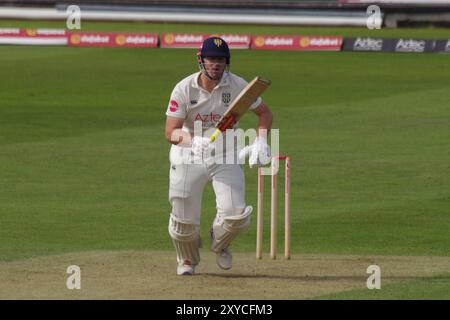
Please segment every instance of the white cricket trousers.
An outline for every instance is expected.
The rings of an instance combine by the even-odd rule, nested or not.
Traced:
[[[171,163],[170,172],[169,200],[172,206],[172,214],[186,223],[191,223],[195,225],[200,225],[203,190],[210,180],[216,196],[216,207],[218,215],[229,216],[233,216],[240,215],[244,210],[246,206],[245,199],[245,179],[242,165],[236,164],[175,164]]]

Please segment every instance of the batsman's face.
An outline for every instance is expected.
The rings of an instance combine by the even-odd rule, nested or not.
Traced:
[[[204,60],[204,66],[208,74],[215,80],[220,80],[224,71],[226,67],[226,58],[222,57],[205,57]]]

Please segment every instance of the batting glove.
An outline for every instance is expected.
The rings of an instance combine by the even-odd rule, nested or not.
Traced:
[[[251,145],[244,148],[240,151],[239,155],[239,159],[242,161],[249,155],[249,167],[253,169],[253,166],[261,166],[269,163],[271,159],[271,154],[269,145],[267,143],[265,138],[258,136]]]
[[[194,136],[196,137],[193,137],[192,142],[191,149],[195,157],[199,157],[201,158],[204,152],[205,151],[212,146],[210,139],[210,138],[198,136]]]

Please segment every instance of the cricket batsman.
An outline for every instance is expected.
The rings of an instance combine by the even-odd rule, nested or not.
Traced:
[[[172,207],[168,229],[177,254],[177,275],[193,275],[200,260],[199,248],[201,244],[200,231],[202,197],[205,186],[211,181],[216,197],[216,215],[210,232],[211,242],[211,250],[215,253],[218,266],[226,271],[232,267],[232,257],[229,247],[233,239],[250,225],[251,206],[247,206],[245,200],[245,179],[242,165],[237,162],[232,164],[221,164],[204,157],[215,147],[206,132],[211,132],[230,104],[247,84],[245,80],[229,71],[230,63],[230,51],[226,42],[219,37],[210,37],[204,41],[197,55],[200,71],[188,76],[176,85],[171,95],[166,115],[165,138],[172,144],[170,152],[170,172],[169,201]],[[272,112],[259,96],[249,109],[258,117],[257,136],[249,148],[249,167],[261,165],[261,159],[270,157],[270,149],[266,141],[266,136],[272,125]],[[187,149],[193,157],[199,157],[205,161],[194,163],[182,160],[182,155]],[[201,121],[202,135],[194,135],[194,121]]]

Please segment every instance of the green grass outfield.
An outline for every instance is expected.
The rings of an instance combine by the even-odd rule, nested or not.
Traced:
[[[46,255],[96,250],[173,250],[166,228],[170,206],[168,202],[168,144],[164,138],[165,111],[171,90],[180,79],[197,70],[194,49],[128,49],[0,46],[0,261],[8,261]],[[426,54],[358,53],[324,52],[319,53],[234,50],[232,54],[232,71],[248,79],[260,75],[273,80],[273,85],[263,96],[274,113],[274,128],[280,128],[282,152],[292,157],[292,249],[293,253],[362,255],[449,256],[450,236],[450,55]],[[324,34],[398,36],[417,38],[449,38],[449,29],[407,29],[374,31],[352,28],[335,29],[315,28],[105,23],[82,23],[85,31],[143,31],[242,32],[276,34]],[[204,198],[202,236],[206,236],[215,212],[213,191],[209,187]],[[255,222],[233,245],[235,251],[255,253]],[[246,168],[248,204],[256,205],[256,171]],[[34,22],[0,21],[0,26],[41,27],[64,27],[59,22]],[[411,290],[401,289],[398,294],[386,294],[386,298],[417,298]],[[256,118],[248,115],[240,122],[243,128],[255,126]],[[449,297],[437,288],[434,298]],[[416,280],[410,288],[419,287],[424,283]],[[281,250],[283,232],[279,232]]]
[[[382,286],[380,290],[358,289],[336,294],[331,294],[317,297],[316,299],[329,300],[351,300],[355,299],[362,300],[397,300],[401,299],[422,300],[430,299],[441,300],[450,300],[450,294],[449,290],[450,284],[450,275],[439,276],[438,276],[399,282],[399,283]]]

